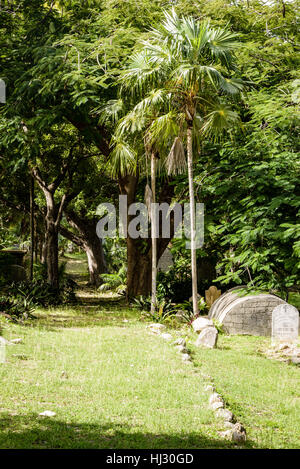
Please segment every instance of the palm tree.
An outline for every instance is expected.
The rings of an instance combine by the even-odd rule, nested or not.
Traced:
[[[124,75],[125,85],[135,93],[144,96],[154,89],[166,98],[168,108],[167,112],[154,120],[148,131],[154,141],[161,141],[162,136],[170,137],[170,120],[176,120],[181,138],[186,140],[188,171],[190,211],[192,282],[193,312],[198,314],[197,283],[195,208],[193,174],[193,145],[205,136],[216,139],[226,130],[230,130],[238,119],[238,115],[227,105],[228,96],[234,96],[239,95],[243,88],[243,81],[233,76],[236,71],[234,52],[238,45],[234,34],[224,29],[211,27],[209,23],[197,21],[192,18],[179,18],[174,9],[169,13],[165,12],[163,21],[159,28],[151,31],[149,39],[141,43],[142,49],[133,56],[129,67]]]

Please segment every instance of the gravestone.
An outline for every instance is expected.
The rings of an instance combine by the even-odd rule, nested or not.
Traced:
[[[213,286],[212,286],[207,290],[205,290],[205,299],[208,306],[209,307],[211,307],[214,302],[221,296],[221,290],[218,290],[217,287]]]
[[[285,344],[298,342],[299,326],[299,314],[297,309],[293,306],[289,304],[283,304],[275,307],[272,313],[272,344],[281,343],[285,343]]]
[[[166,248],[162,255],[161,256],[158,262],[158,271],[167,272],[168,272],[173,265],[173,258],[170,249]]]
[[[218,330],[214,327],[205,327],[199,335],[195,343],[196,346],[204,346],[210,348],[215,348],[217,344],[218,334]]]
[[[223,294],[214,302],[209,311],[209,318],[214,319],[223,325],[224,331],[230,334],[245,334],[261,336],[271,336],[272,326],[272,312],[275,307],[282,304],[287,304],[284,300],[275,295],[267,293],[252,294],[247,291],[246,287],[236,287]]]

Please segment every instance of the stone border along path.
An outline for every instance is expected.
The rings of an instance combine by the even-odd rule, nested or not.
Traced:
[[[208,401],[210,409],[214,411],[217,418],[223,420],[224,426],[227,430],[219,432],[220,436],[231,441],[242,444],[246,442],[246,429],[237,421],[232,412],[224,407],[225,405],[224,401],[219,393],[217,393],[213,383],[212,377],[201,373],[202,378],[210,384],[205,385],[205,389],[209,394],[209,399]],[[172,343],[181,355],[182,361],[187,364],[193,365],[189,350],[186,347],[186,342],[184,338],[179,338],[172,342]],[[165,324],[155,323],[145,326],[153,334],[159,336],[165,340],[169,341],[173,340],[173,336],[169,333],[163,332],[166,328]]]

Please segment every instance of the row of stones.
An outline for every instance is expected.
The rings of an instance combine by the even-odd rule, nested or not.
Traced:
[[[236,420],[232,412],[224,408],[224,401],[220,395],[216,391],[213,384],[208,384],[205,389],[206,391],[210,392],[209,401],[209,405],[212,410],[216,412],[216,416],[224,421],[224,427],[228,429],[220,433],[220,436],[240,444],[246,442],[246,431],[242,425],[238,422]],[[186,346],[186,341],[182,338],[178,338],[172,343],[181,355],[182,360],[187,364],[192,364],[190,353]],[[153,333],[159,335],[164,339],[169,341],[173,338],[171,334],[162,331],[165,327],[164,325],[156,323],[146,327]],[[202,375],[204,379],[211,378],[204,375]]]
[[[225,438],[240,444],[246,442],[246,431],[244,427],[237,421],[233,414],[230,410],[224,408],[224,401],[220,394],[217,393],[214,386],[212,384],[208,384],[205,389],[206,391],[210,392],[209,401],[209,405],[212,410],[216,412],[217,417],[221,418],[224,422],[224,425],[227,430],[220,432],[220,435]]]

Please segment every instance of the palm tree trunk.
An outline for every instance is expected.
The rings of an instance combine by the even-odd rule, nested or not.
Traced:
[[[194,196],[193,173],[193,164],[192,141],[192,127],[188,125],[187,134],[187,149],[188,171],[189,188],[190,208],[190,217],[191,239],[191,255],[192,277],[192,287],[193,309],[194,315],[198,314],[197,281],[197,275],[196,252],[196,247],[195,243],[196,239],[195,222],[195,203]]]
[[[152,193],[151,216],[151,231],[152,253],[152,284],[151,309],[151,313],[154,313],[156,308],[156,287],[157,265],[157,247],[156,220],[154,206],[155,201],[156,197],[156,158],[154,152],[152,152],[151,157],[151,187]]]
[[[33,276],[33,268],[34,258],[35,242],[34,211],[34,179],[32,175],[30,175],[30,275],[29,277],[32,282]]]

